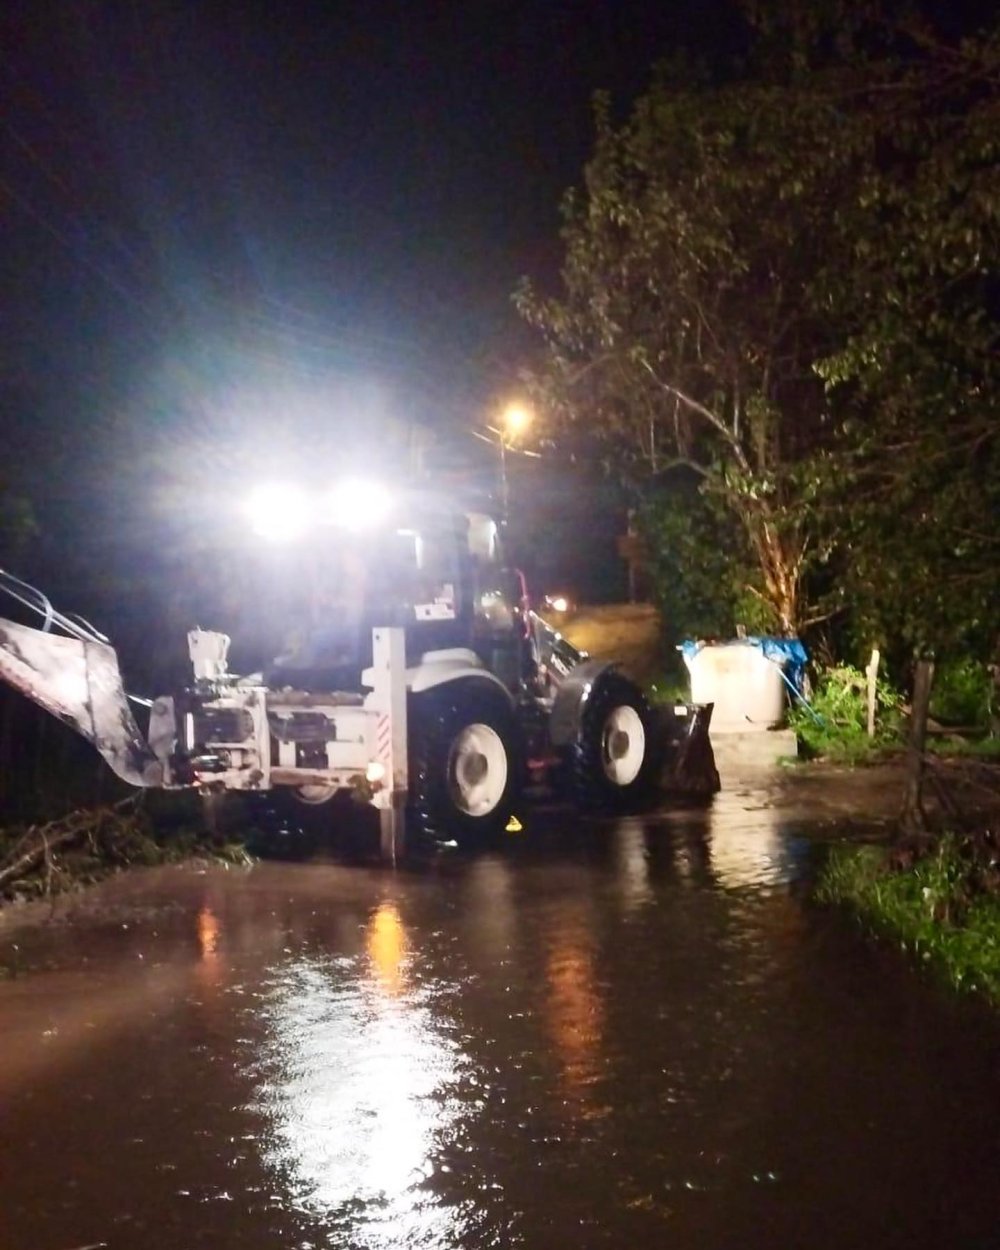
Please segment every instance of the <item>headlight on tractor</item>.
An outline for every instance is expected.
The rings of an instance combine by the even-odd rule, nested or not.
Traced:
[[[287,483],[274,483],[257,486],[247,499],[244,510],[254,534],[273,543],[289,543],[300,539],[308,531],[318,526],[329,525],[352,531],[375,529],[386,519],[392,508],[393,500],[387,488],[379,482],[347,478],[321,496]]]
[[[392,497],[384,485],[378,482],[359,479],[349,479],[336,484],[323,501],[322,519],[339,527],[351,530],[374,529],[385,520],[392,507]]]
[[[252,491],[246,502],[245,511],[254,534],[268,541],[279,543],[293,542],[304,534],[310,522],[310,510],[308,498],[302,490],[290,484],[274,483],[260,486]]]

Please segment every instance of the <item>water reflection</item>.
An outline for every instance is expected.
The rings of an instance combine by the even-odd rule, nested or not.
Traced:
[[[464,937],[470,950],[480,957],[500,966],[510,954],[517,930],[517,913],[514,901],[512,873],[509,861],[501,856],[484,856],[470,864],[466,878],[466,887],[469,911],[473,920]]]
[[[594,917],[586,900],[571,899],[559,904],[552,923],[551,942],[546,963],[546,993],[543,1009],[547,1029],[560,1065],[560,1079],[563,1095],[572,1114],[587,1120],[601,1111],[593,1097],[593,1088],[604,1065],[601,1048],[605,1022],[605,1011],[596,973]]]
[[[258,1074],[260,1104],[272,1126],[265,1154],[289,1195],[291,1205],[366,1246],[445,1245],[453,1217],[426,1185],[434,1173],[433,1158],[456,1113],[445,1092],[458,1076],[462,1057],[436,1018],[429,995],[408,987],[406,973],[408,943],[402,915],[393,901],[382,901],[373,912],[366,929],[366,953],[337,960],[298,957],[278,976],[265,1011],[270,1037]]]
[[[403,963],[406,951],[405,933],[399,911],[395,904],[385,900],[377,908],[369,924],[367,936],[367,946],[376,982],[380,989],[392,997],[398,996],[403,988]]]
[[[198,911],[196,917],[196,929],[199,957],[196,967],[196,975],[199,982],[207,988],[216,986],[219,982],[222,972],[219,947],[221,934],[221,927],[219,919],[210,905],[206,903]]]
[[[197,915],[197,930],[199,950],[202,962],[213,963],[218,958],[218,947],[220,932],[220,925],[218,919],[210,906],[206,904],[199,911]]]
[[[727,888],[754,887],[783,884],[795,879],[798,867],[788,835],[786,815],[762,801],[759,807],[746,807],[737,796],[718,796],[709,817],[707,836],[711,868],[719,884]]]
[[[619,822],[615,831],[615,853],[617,868],[617,879],[624,908],[627,913],[638,909],[653,900],[654,894],[650,881],[649,862],[645,829],[641,820],[633,818]]]
[[[251,874],[145,874],[106,883],[89,918],[37,931],[31,967],[54,970],[0,982],[0,1203],[3,1246],[237,1246],[242,1250],[324,1247],[673,1247],[766,1246],[843,1250],[846,1211],[858,1246],[995,1246],[998,1182],[994,1111],[1000,1092],[995,1021],[924,986],[904,961],[875,952],[838,919],[802,905],[796,891],[743,884],[784,880],[801,844],[775,854],[776,818],[756,796],[738,796],[705,812],[656,813],[639,825],[599,826],[582,845],[569,828],[545,844],[399,876],[353,868],[262,865]],[[218,969],[211,992],[194,993],[201,969]],[[785,828],[805,817],[784,811]]]

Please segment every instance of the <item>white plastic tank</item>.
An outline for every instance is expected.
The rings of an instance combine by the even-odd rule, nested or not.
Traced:
[[[692,703],[715,703],[710,732],[747,732],[774,728],[783,722],[786,705],[784,681],[780,664],[765,657],[761,647],[750,641],[736,640],[730,642],[702,644],[696,650],[684,649],[684,659],[689,671]]]

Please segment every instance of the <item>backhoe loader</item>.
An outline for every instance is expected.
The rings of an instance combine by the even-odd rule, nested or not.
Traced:
[[[406,829],[417,836],[462,843],[504,829],[526,789],[532,794],[555,788],[587,810],[625,810],[648,802],[664,787],[709,794],[719,787],[708,736],[711,707],[681,704],[655,709],[613,663],[582,654],[531,609],[523,577],[504,562],[501,528],[487,512],[457,508],[438,493],[410,491],[392,496],[374,483],[353,482],[313,499],[275,487],[256,493],[245,518],[255,541],[308,545],[314,554],[309,592],[298,606],[295,634],[270,665],[243,677],[228,671],[229,636],[196,628],[187,635],[193,678],[185,687],[148,700],[125,694],[115,649],[89,622],[57,612],[45,596],[11,574],[0,572],[0,591],[34,622],[0,618],[0,677],[88,738],[118,776],[135,787],[193,788],[205,794],[280,792],[315,808],[346,792],[379,809],[384,853],[400,854]]]

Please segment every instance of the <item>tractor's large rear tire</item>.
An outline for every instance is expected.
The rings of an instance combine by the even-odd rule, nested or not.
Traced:
[[[641,691],[620,673],[611,671],[602,674],[597,680],[585,707],[571,758],[573,795],[578,807],[605,811],[625,811],[638,809],[649,804],[655,795],[662,761],[662,749],[655,720]]]
[[[408,822],[416,837],[436,842],[453,840],[462,845],[492,839],[506,828],[520,793],[522,766],[519,729],[513,712],[502,691],[483,681],[469,680],[451,683],[412,696],[409,710],[410,768],[411,787]]]

